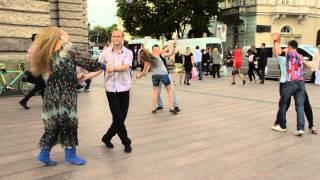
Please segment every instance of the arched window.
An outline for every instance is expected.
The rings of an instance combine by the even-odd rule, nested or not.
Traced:
[[[282,27],[280,32],[284,34],[292,34],[293,32],[292,28],[289,26],[286,26]]]

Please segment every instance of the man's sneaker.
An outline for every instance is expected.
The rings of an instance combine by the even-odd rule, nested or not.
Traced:
[[[304,132],[303,130],[299,130],[295,132],[294,135],[299,136],[303,136]]]
[[[179,107],[175,107],[175,111],[178,112],[182,111],[181,110]]]
[[[168,111],[174,115],[177,115],[178,113],[176,110],[172,109],[171,109]]]
[[[311,127],[313,128],[309,128],[311,133],[316,135],[317,133],[318,135],[318,130],[316,129],[314,128],[316,127]]]
[[[272,127],[272,130],[282,132],[286,132],[286,129],[281,128],[279,125],[275,125],[277,126]]]
[[[161,106],[159,106],[155,109],[158,110],[163,110],[163,107]]]

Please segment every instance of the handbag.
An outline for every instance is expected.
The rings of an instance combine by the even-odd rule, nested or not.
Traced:
[[[227,68],[224,64],[221,68],[221,72],[223,73],[223,76],[227,77],[228,75]]]
[[[195,80],[196,80],[198,76],[198,72],[195,66],[194,68],[193,66],[192,71],[192,79]]]

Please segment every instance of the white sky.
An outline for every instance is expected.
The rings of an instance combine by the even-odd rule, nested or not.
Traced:
[[[91,28],[92,27],[96,26],[94,25],[109,26],[113,24],[117,24],[117,20],[116,15],[117,9],[115,0],[88,0],[88,15],[89,23],[91,24]]]

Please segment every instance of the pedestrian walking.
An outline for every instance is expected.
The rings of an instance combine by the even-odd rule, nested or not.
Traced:
[[[257,73],[256,64],[258,63],[257,58],[257,51],[255,45],[251,45],[251,47],[247,52],[246,56],[248,59],[248,74],[250,81],[249,83],[251,84],[253,81],[253,79],[256,84],[257,82],[256,78],[255,73]]]
[[[181,85],[182,84],[183,70],[183,56],[180,51],[177,51],[177,52],[174,57],[175,73],[174,78],[174,82],[175,86],[177,84],[177,80],[179,80],[179,84]]]
[[[266,67],[267,65],[268,53],[267,49],[264,47],[266,46],[265,43],[262,43],[261,46],[261,48],[258,59],[258,75],[261,81],[260,80],[260,84],[264,84],[265,78]]]
[[[28,80],[29,80],[34,84],[34,88],[21,100],[20,99],[19,104],[25,109],[30,109],[30,108],[27,104],[31,97],[33,97],[36,93],[40,92],[40,94],[42,97],[42,99],[44,95],[45,83],[42,77],[43,76],[37,76],[39,77],[32,75],[32,74],[29,69],[28,71],[27,69],[26,74],[28,74]],[[27,61],[27,63],[30,67],[32,60],[32,48],[31,46],[28,50]],[[33,43],[34,42],[36,37],[36,34],[33,34],[31,39]]]
[[[192,77],[192,68],[195,67],[195,63],[193,53],[192,55],[191,51],[189,47],[187,47],[184,56],[183,54],[184,63],[185,73],[185,77],[184,84],[189,85],[190,85],[190,81]]]
[[[241,49],[239,44],[237,44],[233,53],[234,60],[233,65],[233,69],[232,73],[233,81],[231,85],[235,85],[236,84],[235,81],[235,77],[237,74],[242,81],[242,84],[245,85],[246,81],[243,74],[241,73],[242,59],[242,54]]]
[[[222,59],[218,49],[216,48],[214,48],[213,51],[212,55],[213,63],[213,78],[220,78],[220,71],[222,63]]]
[[[197,80],[202,80],[203,78],[202,58],[202,53],[199,47],[200,46],[196,46],[196,49],[194,53],[195,53],[194,55],[194,59],[198,70],[199,75],[198,73],[199,79]]]

